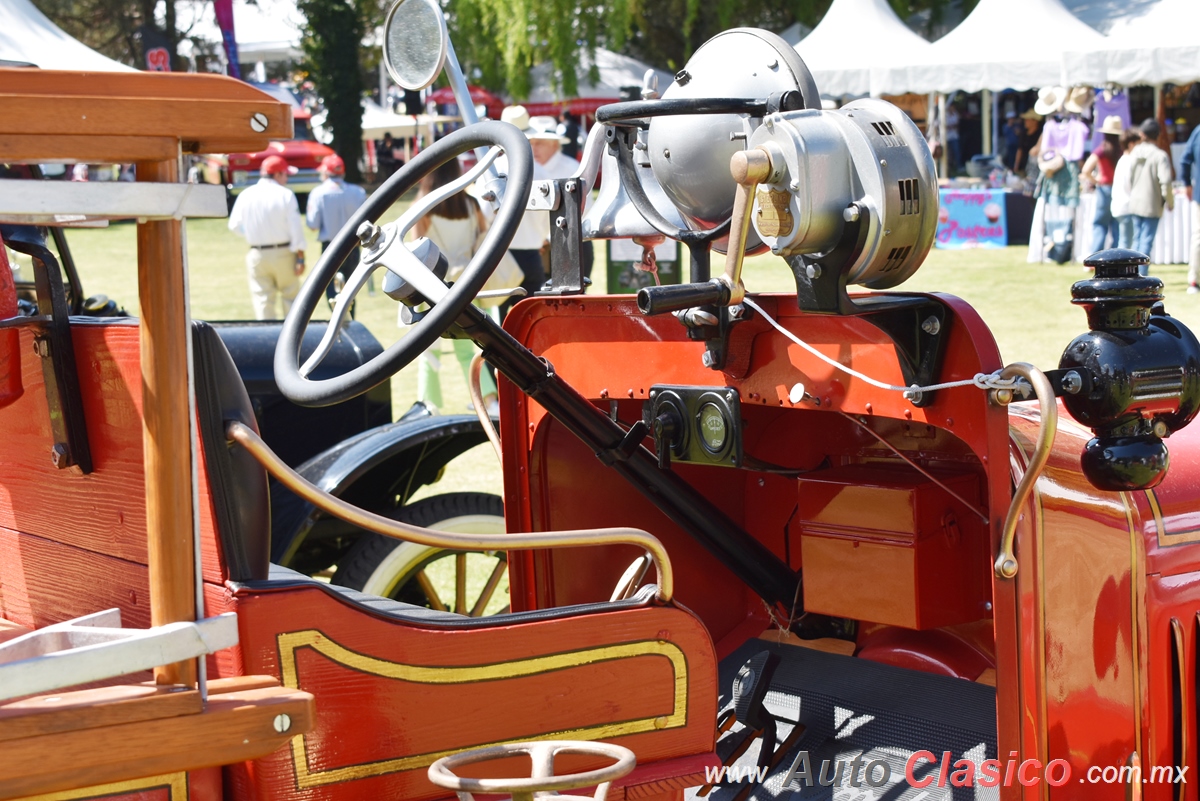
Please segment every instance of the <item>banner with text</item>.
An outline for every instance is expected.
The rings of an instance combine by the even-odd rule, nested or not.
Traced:
[[[982,247],[991,248],[1007,246],[1007,226],[1004,190],[983,189],[977,190],[943,189],[939,191],[940,203],[936,236],[936,247],[951,249]]]

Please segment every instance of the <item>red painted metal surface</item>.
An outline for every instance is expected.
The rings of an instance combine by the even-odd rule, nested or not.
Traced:
[[[710,757],[715,740],[716,692],[715,653],[698,619],[680,609],[651,607],[596,613],[540,622],[504,623],[484,628],[449,630],[384,617],[348,604],[313,586],[261,592],[242,588],[234,596],[247,672],[279,676],[283,683],[315,694],[318,712],[316,728],[287,748],[255,763],[231,769],[236,797],[291,799],[431,799],[445,796],[426,779],[426,768],[441,753],[498,742],[554,735],[559,739],[611,739],[636,751],[648,784],[699,772]],[[494,776],[523,769],[519,764],[496,764]],[[564,759],[560,771],[579,769],[584,763]]]

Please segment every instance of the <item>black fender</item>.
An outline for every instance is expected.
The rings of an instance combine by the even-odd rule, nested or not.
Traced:
[[[418,489],[437,480],[448,463],[471,448],[488,441],[479,420],[474,415],[432,416],[417,407],[395,422],[373,428],[348,439],[316,455],[297,468],[298,472],[317,487],[354,505],[385,515],[403,505]],[[272,488],[272,561],[309,575],[335,564],[363,533],[361,529],[325,514],[293,494],[274,484]]]

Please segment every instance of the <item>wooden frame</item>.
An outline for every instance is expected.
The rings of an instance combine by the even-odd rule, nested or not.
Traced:
[[[135,162],[140,182],[179,183],[182,153],[262,150],[271,139],[292,136],[291,107],[245,84],[222,76],[132,73],[93,73],[0,68],[0,162]],[[199,709],[181,709],[177,695],[167,692],[144,697],[134,718],[110,708],[113,700],[127,707],[128,700],[118,689],[64,712],[34,704],[0,717],[8,733],[0,773],[0,799],[247,760],[266,754],[312,725],[313,696],[249,678],[253,684],[208,685],[213,697]],[[197,502],[193,468],[193,420],[190,331],[182,221],[167,213],[166,219],[140,222],[137,226],[141,365],[144,403],[143,442],[146,488],[151,624],[157,626],[197,619],[194,513]],[[156,684],[189,688],[196,683],[196,662],[188,661],[155,668]],[[48,753],[72,753],[70,772],[42,758]],[[113,760],[108,745],[119,741],[130,757]]]

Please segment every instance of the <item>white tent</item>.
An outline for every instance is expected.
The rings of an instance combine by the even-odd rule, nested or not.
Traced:
[[[787,43],[794,48],[800,41],[811,33],[812,29],[797,21],[783,30],[777,33]]]
[[[1068,49],[1091,49],[1101,47],[1104,41],[1102,35],[1076,17],[1058,0],[981,0],[974,11],[957,27],[922,53],[912,56],[900,50],[893,51],[890,57],[891,64],[873,74],[875,85],[885,94],[994,90],[1014,89],[1025,90],[1058,84],[1061,78],[1063,53]]]
[[[636,59],[601,48],[596,48],[595,63],[599,74],[597,82],[592,83],[588,78],[591,62],[585,53],[581,58],[577,67],[578,89],[573,98],[594,98],[613,99],[618,98],[623,87],[641,87],[646,71],[654,68]],[[549,103],[564,99],[560,89],[556,90],[553,85],[554,68],[552,62],[544,62],[532,68],[530,75],[530,88],[529,103]],[[660,92],[670,85],[674,77],[668,72],[655,69],[658,79]]]
[[[0,4],[0,60],[31,63],[45,69],[88,71],[133,71],[131,68],[96,52],[67,34],[55,25],[28,0],[3,0]]]
[[[432,142],[435,126],[444,123],[457,122],[459,118],[453,117],[426,115],[415,116],[397,114],[368,99],[364,99],[362,103],[363,113],[362,118],[363,140],[381,139],[388,132],[397,140],[422,135]],[[328,145],[332,140],[332,132],[325,127],[328,112],[323,110],[313,115],[311,124],[318,139]]]
[[[822,95],[833,97],[880,94],[872,84],[872,68],[886,66],[895,53],[902,52],[919,58],[932,46],[904,24],[885,0],[835,0],[815,29],[794,47],[811,72]]]
[[[1105,41],[1098,47],[1090,49],[1073,49],[1064,55],[1062,81],[1067,84],[1115,82],[1123,85],[1175,83],[1186,83],[1200,79],[1200,2],[1196,0],[1160,0],[1141,14],[1122,18],[1114,22]]]

